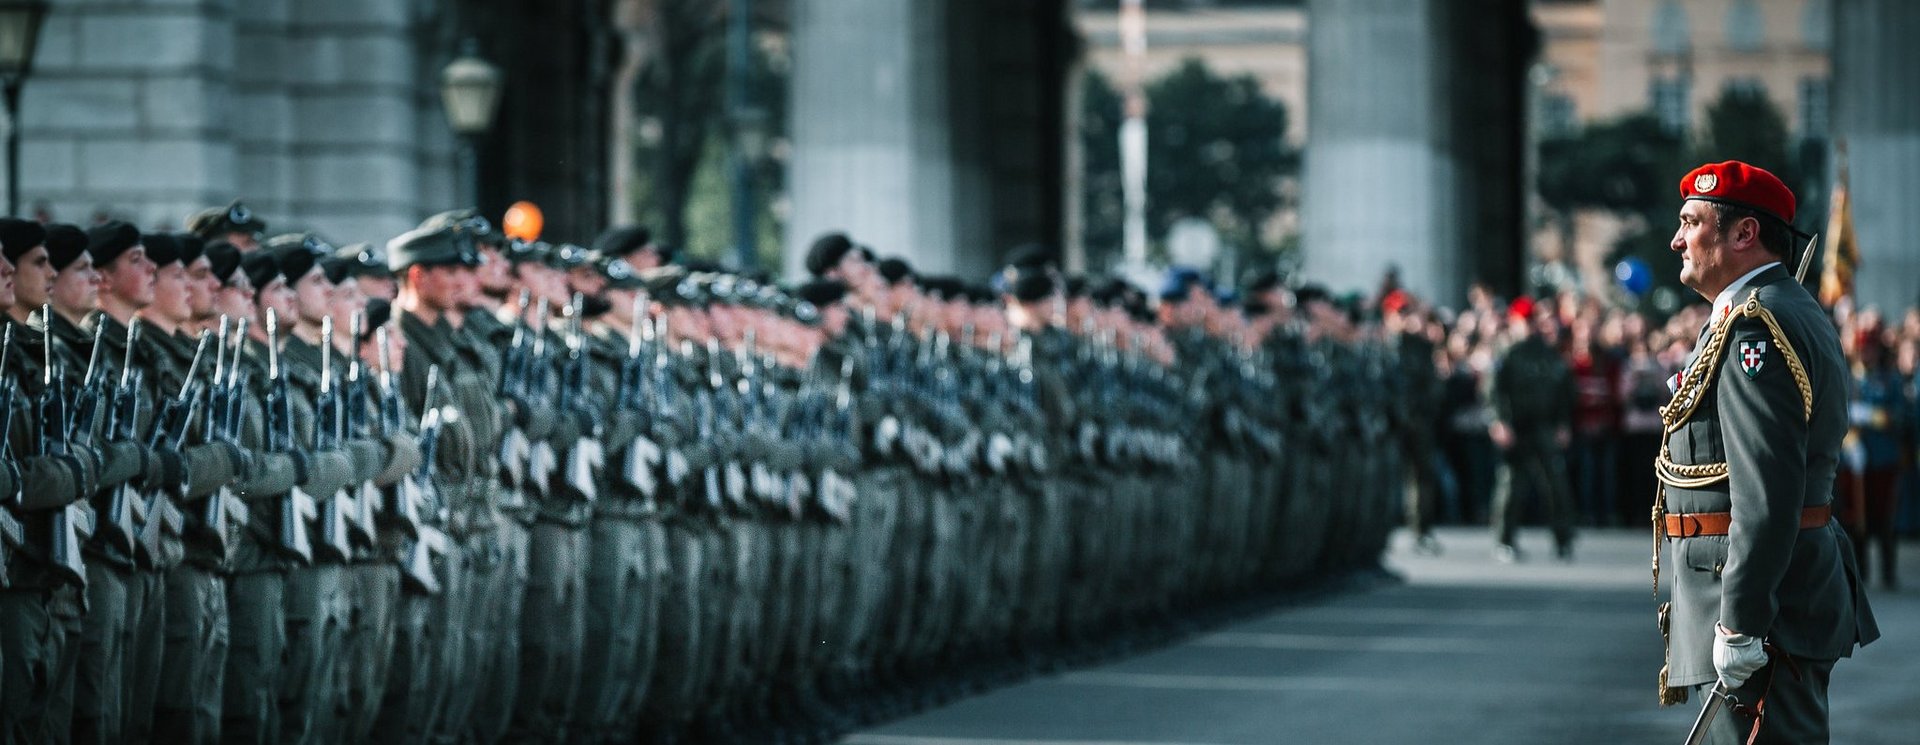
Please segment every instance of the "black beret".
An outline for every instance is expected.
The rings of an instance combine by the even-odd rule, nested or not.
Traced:
[[[180,247],[178,241],[174,239],[172,235],[167,233],[152,233],[144,236],[141,243],[145,248],[147,258],[154,263],[156,267],[163,267],[171,264],[180,263]]]
[[[119,221],[110,221],[87,230],[87,251],[92,257],[96,267],[105,267],[130,249],[141,244],[141,235],[137,228],[127,223]]]
[[[351,264],[347,260],[339,258],[333,254],[316,257],[316,263],[319,267],[328,281],[336,285],[351,276]]]
[[[1245,286],[1245,292],[1249,294],[1257,294],[1266,292],[1281,286],[1281,279],[1278,273],[1270,269],[1261,269],[1255,271],[1248,276]]]
[[[225,240],[216,240],[206,245],[203,253],[209,262],[212,275],[224,285],[230,283],[241,263],[242,253],[234,246]]]
[[[177,243],[179,247],[180,262],[184,265],[190,265],[203,256],[206,242],[203,238],[191,233],[172,233],[172,237]]]
[[[1065,281],[1065,293],[1067,297],[1072,298],[1087,297],[1091,288],[1086,276],[1080,275],[1069,276]]]
[[[596,295],[585,295],[580,297],[580,320],[591,320],[604,315],[613,309],[612,302]]]
[[[63,271],[87,251],[88,237],[79,227],[69,224],[57,223],[48,226],[45,242],[52,267],[55,271]]]
[[[280,266],[273,253],[264,251],[255,251],[245,255],[241,260],[240,269],[247,276],[256,296],[262,290],[276,278],[281,276]]]
[[[318,256],[300,245],[284,245],[278,249],[262,251],[271,255],[278,265],[281,274],[289,285],[297,283],[316,267]],[[256,289],[261,286],[256,283]]]
[[[851,241],[844,233],[832,232],[818,237],[812,244],[805,258],[805,267],[812,275],[819,277],[836,266],[846,255],[855,249]]]
[[[915,276],[910,264],[905,259],[897,257],[890,257],[879,262],[877,269],[882,278],[889,284],[894,284],[910,280]]]
[[[805,283],[796,288],[793,294],[798,299],[821,309],[828,307],[844,299],[848,291],[847,285],[839,280],[827,279],[817,279]]]
[[[1301,287],[1295,291],[1296,305],[1303,306],[1316,301],[1327,302],[1332,300],[1331,294],[1324,286],[1317,284],[1310,284]]]
[[[0,219],[0,249],[10,263],[17,263],[24,254],[36,247],[44,245],[47,235],[46,228],[36,221],[7,217]]]
[[[1032,302],[1048,297],[1054,293],[1056,286],[1054,275],[1042,266],[1029,265],[1024,267],[1015,265],[1008,268],[1005,272],[1005,291],[1021,302]]]
[[[957,278],[940,276],[918,277],[918,285],[922,291],[937,300],[949,300],[956,299],[964,295],[963,285]]]
[[[199,211],[189,217],[186,224],[189,231],[205,238],[217,238],[229,233],[259,234],[267,230],[267,223],[259,218],[239,200],[235,200],[225,207],[214,207]]]
[[[386,248],[386,265],[393,273],[400,273],[412,266],[440,266],[471,264],[472,254],[463,246],[464,242],[454,229],[443,228],[419,228],[400,235],[388,241]]]
[[[387,277],[391,276],[384,247],[369,243],[362,242],[344,246],[336,250],[333,257],[347,264],[349,276],[360,277],[374,276]]]
[[[1116,277],[1111,277],[1095,284],[1089,293],[1089,297],[1098,305],[1105,307],[1117,307],[1125,305],[1135,293],[1131,292],[1133,288],[1126,280]]]
[[[651,239],[651,233],[647,228],[636,225],[612,227],[598,236],[592,243],[593,251],[604,256],[619,258],[646,247]]]
[[[979,305],[992,305],[998,302],[1000,295],[991,285],[979,283],[967,283],[962,288],[965,298],[968,302]]]

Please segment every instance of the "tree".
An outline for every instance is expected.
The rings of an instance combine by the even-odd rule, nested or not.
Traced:
[[[1800,165],[1790,154],[1791,136],[1784,117],[1760,86],[1728,84],[1707,108],[1704,131],[1694,159],[1700,162],[1740,160],[1772,172],[1797,192],[1801,192],[1802,180]]]
[[[1553,210],[1563,235],[1571,242],[1575,213],[1585,210],[1599,210],[1614,213],[1627,221],[1629,226],[1612,249],[1609,264],[1633,254],[1648,262],[1658,283],[1678,288],[1679,258],[1666,248],[1665,230],[1673,224],[1678,176],[1689,168],[1684,141],[1650,113],[1641,112],[1586,125],[1571,135],[1542,140],[1536,186],[1543,202]]]
[[[1264,248],[1260,233],[1285,203],[1280,182],[1299,171],[1299,154],[1284,141],[1288,113],[1284,102],[1266,95],[1253,76],[1220,77],[1198,59],[1189,58],[1173,71],[1149,85],[1147,219],[1149,236],[1163,236],[1175,221],[1188,216],[1206,219],[1217,227],[1228,245],[1250,250]],[[1095,267],[1117,260],[1124,216],[1118,135],[1123,116],[1123,98],[1102,74],[1090,71],[1084,79],[1079,133],[1084,155],[1083,196],[1085,245]]]

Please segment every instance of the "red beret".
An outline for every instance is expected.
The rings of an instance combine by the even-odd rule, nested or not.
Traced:
[[[1527,319],[1531,317],[1535,304],[1532,298],[1523,295],[1515,298],[1509,305],[1509,316],[1513,319]]]
[[[1797,205],[1794,195],[1780,179],[1770,172],[1746,163],[1732,160],[1719,163],[1702,165],[1687,174],[1680,180],[1679,189],[1684,200],[1700,199],[1754,209],[1778,219],[1791,226]]]

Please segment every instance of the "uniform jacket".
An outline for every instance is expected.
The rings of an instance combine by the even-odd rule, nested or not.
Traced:
[[[1752,278],[1726,317],[1708,326],[1675,396],[1663,414],[1666,421],[1665,448],[1658,466],[1667,514],[1732,512],[1729,536],[1670,537],[1672,606],[1668,686],[1701,685],[1717,677],[1711,659],[1716,621],[1737,632],[1765,637],[1791,656],[1827,660],[1848,656],[1854,646],[1877,639],[1878,631],[1861,589],[1851,548],[1836,522],[1804,531],[1798,526],[1803,507],[1829,504],[1847,418],[1848,371],[1834,329],[1815,300],[1778,265]]]

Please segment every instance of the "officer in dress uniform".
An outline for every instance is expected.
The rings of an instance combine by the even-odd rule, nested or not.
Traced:
[[[1663,489],[1654,509],[1655,529],[1671,559],[1671,604],[1662,611],[1668,646],[1661,682],[1663,704],[1684,701],[1689,688],[1704,695],[1717,685],[1739,704],[1715,720],[1712,742],[1826,743],[1828,683],[1835,661],[1879,636],[1848,541],[1831,514],[1834,477],[1847,424],[1847,367],[1831,321],[1783,263],[1793,257],[1795,196],[1775,175],[1747,163],[1729,161],[1698,167],[1680,179],[1680,223],[1669,247],[1683,258],[1680,280],[1713,303],[1713,311],[1671,401],[1662,411],[1665,439],[1655,468]]]

